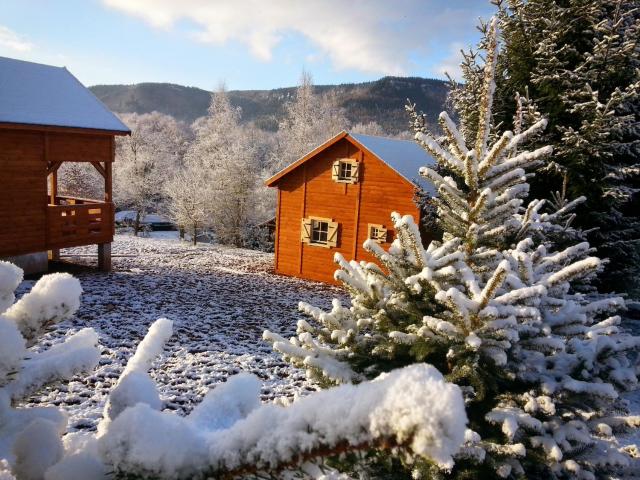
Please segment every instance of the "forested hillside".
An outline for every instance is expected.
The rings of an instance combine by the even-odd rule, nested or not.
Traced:
[[[441,80],[418,78],[385,77],[377,81],[365,83],[316,86],[318,93],[334,91],[337,97],[339,106],[343,107],[349,120],[353,123],[365,123],[375,121],[391,134],[406,130],[408,120],[404,108],[407,98],[416,103],[419,109],[425,112],[432,121],[443,108],[448,88],[447,83]],[[192,122],[197,118],[206,115],[210,100],[210,92],[198,88],[162,83],[142,83],[133,85],[97,85],[90,88],[112,111],[143,113],[156,111],[172,115],[177,119]],[[268,90],[228,91],[232,105],[242,107],[242,122],[255,122],[257,126],[267,130],[275,130],[284,113],[284,104],[295,96],[296,87]]]

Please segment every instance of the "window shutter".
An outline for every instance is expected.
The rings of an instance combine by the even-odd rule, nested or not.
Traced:
[[[339,180],[340,166],[340,162],[341,161],[337,160],[333,162],[332,169],[332,180],[337,182]]]
[[[337,246],[338,234],[338,229],[339,223],[335,222],[329,222],[328,224],[327,247],[335,247]]]
[[[312,224],[312,220],[309,218],[303,218],[301,224],[301,241],[304,243],[309,244],[311,241]]]
[[[387,229],[380,226],[377,231],[378,235],[376,239],[375,240],[379,243],[386,243],[387,239]]]
[[[369,239],[376,241],[378,243],[387,243],[387,229],[383,225],[379,224],[368,224],[368,235]]]
[[[360,167],[359,162],[353,160],[352,164],[352,168],[351,173],[352,171],[351,183],[356,184],[359,180],[359,171]]]

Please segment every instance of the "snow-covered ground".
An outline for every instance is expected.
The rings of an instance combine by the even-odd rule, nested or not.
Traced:
[[[276,275],[272,272],[273,256],[265,253],[210,245],[193,246],[175,239],[175,232],[153,232],[150,238],[138,238],[128,235],[116,235],[112,248],[114,272],[108,274],[84,267],[72,270],[84,289],[80,308],[75,317],[60,324],[44,337],[43,348],[61,340],[65,333],[89,326],[95,328],[104,347],[100,365],[92,375],[77,377],[67,385],[51,388],[30,398],[28,405],[59,405],[70,414],[69,430],[94,429],[101,416],[106,396],[152,322],[161,316],[174,320],[174,333],[163,358],[156,362],[152,375],[156,379],[167,408],[188,413],[211,387],[239,371],[253,372],[263,381],[262,400],[286,396],[290,397],[316,388],[305,379],[304,373],[284,362],[261,338],[264,329],[287,335],[293,334],[298,317],[297,302],[303,300],[326,308],[340,291],[325,285]],[[95,246],[63,250],[63,260],[96,264]],[[34,282],[26,280],[18,291],[27,291]]]

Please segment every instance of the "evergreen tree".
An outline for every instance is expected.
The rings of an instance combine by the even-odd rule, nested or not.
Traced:
[[[633,471],[637,447],[620,448],[615,432],[639,427],[639,418],[628,415],[621,393],[637,389],[639,339],[621,331],[617,311],[625,305],[622,297],[577,293],[575,283],[592,281],[603,266],[586,241],[560,248],[556,239],[560,229],[567,229],[571,208],[584,199],[566,202],[559,193],[556,211],[544,213],[545,201],[523,202],[529,192],[526,171],[539,167],[552,152],[550,145],[530,151],[519,148],[544,131],[548,121],[540,119],[525,129],[525,107],[521,101],[513,130],[490,136],[497,51],[495,20],[488,28],[486,42],[487,53],[479,96],[474,139],[468,143],[445,112],[439,118],[446,138],[439,140],[426,129],[425,119],[410,107],[417,140],[438,162],[438,171],[425,167],[420,172],[436,185],[439,197],[434,199],[444,234],[442,242],[434,241],[424,249],[418,228],[410,216],[392,215],[397,238],[387,252],[371,240],[363,245],[380,263],[348,262],[338,253],[335,257],[340,268],[334,277],[345,285],[352,299],[348,308],[335,299],[329,312],[301,302],[300,309],[313,320],[299,320],[297,336],[287,340],[268,330],[264,335],[283,356],[326,384],[357,383],[399,367],[418,362],[429,362],[463,389],[470,424],[465,444],[450,472],[429,463],[408,464],[413,478],[602,478]]]
[[[547,116],[550,125],[545,134],[532,142],[531,148],[546,142],[555,144],[554,168],[540,173],[531,181],[533,192],[542,197],[549,195],[549,185],[559,185],[567,175],[570,195],[588,197],[578,224],[590,232],[590,239],[601,255],[611,260],[601,276],[601,286],[635,295],[640,294],[640,195],[640,168],[638,162],[640,155],[640,1],[633,0],[493,0],[497,6],[504,47],[497,71],[493,126],[513,127],[514,106],[512,100],[516,93],[528,91],[528,95]],[[461,131],[467,140],[475,137],[478,113],[474,101],[482,84],[482,56],[473,51],[465,54],[462,67],[465,84],[453,89],[452,99],[462,123]],[[479,47],[487,46],[487,24],[479,26],[484,35]]]

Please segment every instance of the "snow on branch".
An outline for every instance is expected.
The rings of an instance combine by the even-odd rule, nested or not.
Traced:
[[[98,432],[104,432],[112,421],[123,411],[128,407],[141,403],[157,410],[161,409],[162,405],[156,385],[149,375],[148,371],[154,359],[162,353],[165,345],[173,333],[173,321],[163,318],[155,321],[144,338],[138,346],[133,356],[129,360],[115,387],[112,389],[104,409],[104,416],[98,427]]]
[[[35,339],[44,329],[75,314],[80,305],[80,297],[82,289],[78,280],[68,273],[53,273],[42,277],[34,286],[29,293],[25,294],[20,300],[6,310],[4,315],[15,322],[23,335],[28,341]]]
[[[100,451],[117,472],[161,478],[191,478],[195,476],[212,476],[243,477],[263,471],[271,472],[293,468],[316,457],[374,448],[399,448],[414,456],[427,459],[446,469],[453,467],[453,459],[464,440],[466,418],[461,391],[457,386],[447,383],[435,368],[425,365],[414,365],[385,375],[373,381],[355,385],[343,385],[302,398],[288,407],[265,405],[256,408],[227,428],[219,428],[197,421],[204,412],[183,417],[170,413],[158,412],[143,404],[130,407],[114,420],[99,442]],[[234,398],[246,403],[246,388],[257,398],[258,392],[249,381],[231,378],[223,403],[226,410]],[[221,401],[211,400],[206,407],[213,415],[221,406]]]

